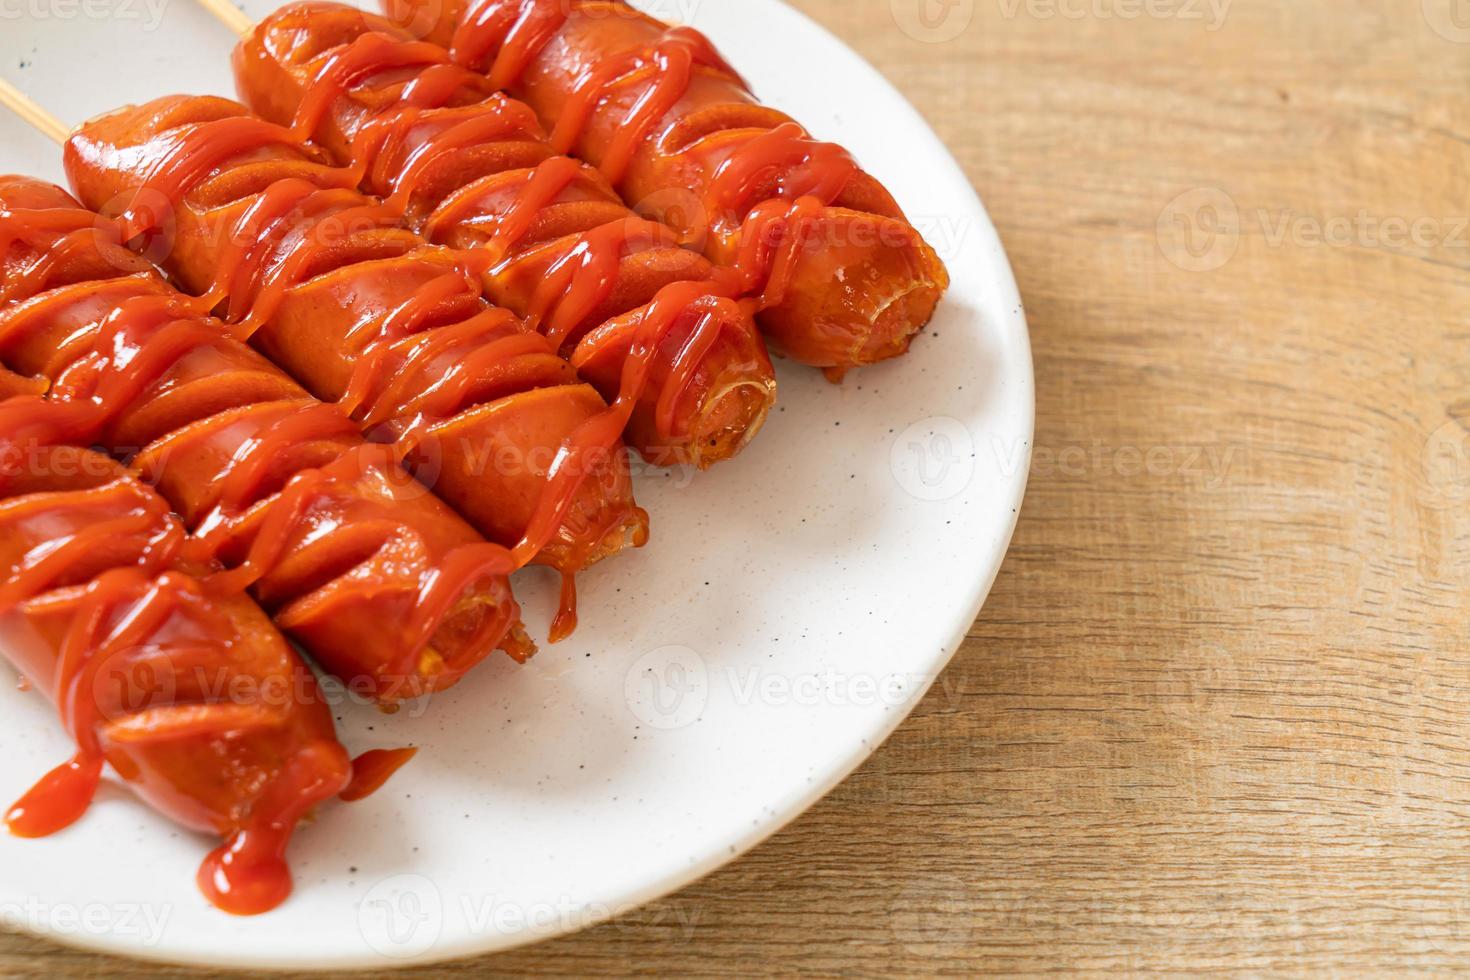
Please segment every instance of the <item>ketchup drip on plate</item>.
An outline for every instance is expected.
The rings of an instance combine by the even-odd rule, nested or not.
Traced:
[[[46,836],[69,826],[85,813],[99,785],[104,755],[99,731],[115,723],[103,717],[98,698],[97,673],[112,657],[147,647],[167,621],[185,604],[206,599],[199,582],[169,569],[185,551],[188,543],[182,526],[170,518],[160,498],[148,498],[148,505],[119,497],[115,488],[104,484],[80,495],[98,514],[96,521],[33,552],[9,573],[0,594],[0,613],[6,613],[60,584],[103,543],[113,548],[126,547],[134,556],[132,565],[110,569],[89,582],[78,597],[61,647],[53,684],[62,721],[79,746],[74,757],[48,773],[6,813],[7,828],[22,838]],[[23,396],[0,404],[6,451],[70,435],[84,441],[97,422],[97,412],[90,406],[68,406]],[[210,725],[208,707],[203,712],[202,734],[217,735],[237,729],[242,713],[222,705]],[[142,741],[161,733],[135,727],[131,740]],[[125,504],[128,512],[113,516]]]
[[[160,498],[150,497],[147,504],[118,496],[115,486],[103,485],[79,494],[98,515],[95,521],[33,552],[18,566],[10,569],[0,593],[0,613],[6,613],[55,587],[103,545],[128,548],[134,557],[132,565],[110,569],[87,583],[76,603],[61,648],[53,684],[62,721],[79,747],[73,758],[49,772],[5,814],[8,830],[20,837],[43,837],[65,828],[85,814],[99,784],[104,757],[99,730],[117,723],[103,717],[98,699],[97,672],[114,656],[144,648],[182,605],[206,600],[201,584],[169,569],[190,547],[182,526],[170,518]],[[27,444],[86,441],[100,419],[98,406],[59,404],[28,396],[0,402],[1,449],[8,455]],[[242,714],[231,706],[219,706],[211,725],[206,706],[201,734],[218,735],[238,728]],[[130,739],[141,742],[162,733],[134,728]],[[128,512],[113,516],[125,504]]]
[[[273,783],[247,824],[234,832],[202,862],[196,877],[198,887],[215,906],[236,915],[256,915],[279,906],[292,891],[292,878],[284,856],[294,829],[330,786],[342,785],[342,761],[318,743],[292,759],[283,775]]]
[[[156,561],[159,554],[145,547],[139,569],[114,569],[90,583],[65,641],[55,683],[63,722],[79,744],[75,757],[48,773],[7,812],[6,823],[11,832],[22,837],[44,837],[71,825],[86,812],[98,787],[104,758],[97,731],[101,720],[92,682],[97,668],[107,662],[108,655],[144,643],[172,612],[178,600],[180,581],[166,574],[151,582],[142,569]],[[43,589],[54,566],[40,572],[35,568],[20,569],[15,581],[21,589]],[[66,561],[78,560],[94,543],[91,535],[77,535],[61,546],[81,552]],[[122,619],[112,634],[105,633],[109,620]],[[138,520],[153,522],[152,514]]]
[[[353,777],[348,786],[338,795],[344,801],[353,802],[366,798],[380,789],[396,772],[410,761],[418,752],[417,748],[371,750],[360,755],[353,760]]]
[[[189,738],[207,741],[283,727],[289,719],[279,708],[257,701],[160,703],[119,710],[98,700],[107,678],[101,672],[134,656],[162,652],[187,656],[192,651],[229,664],[236,632],[214,605],[221,591],[218,580],[200,580],[175,569],[180,561],[199,562],[191,541],[160,499],[125,478],[84,490],[67,491],[66,518],[78,529],[30,552],[9,569],[0,596],[0,614],[7,614],[75,579],[104,541],[123,563],[99,574],[65,601],[69,624],[60,643],[52,686],[62,721],[78,745],[73,757],[41,778],[6,814],[7,829],[19,837],[43,837],[67,828],[85,813],[98,789],[106,756],[104,737],[117,748]],[[202,865],[197,879],[208,899],[234,914],[256,914],[277,906],[291,892],[291,877],[282,855],[294,827],[315,803],[347,782],[346,757],[334,740],[316,740],[295,753],[252,805],[246,821]],[[36,435],[85,434],[91,412],[76,412],[77,406],[21,396],[0,404],[3,455],[43,444]],[[185,616],[182,632],[167,633],[176,616]]]
[[[90,805],[100,781],[102,758],[78,752],[76,756],[51,771],[21,797],[7,812],[5,820],[8,829],[13,835],[24,838],[39,838],[58,832],[81,818]]]

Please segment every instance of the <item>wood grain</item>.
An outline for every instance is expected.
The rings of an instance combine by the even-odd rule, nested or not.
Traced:
[[[637,913],[564,940],[443,970],[446,975],[707,975],[1094,972],[1370,973],[1458,968],[1470,953],[1470,614],[1470,324],[1470,24],[1444,0],[948,0],[915,21],[916,0],[795,0],[877,65],[916,102],[963,162],[1006,241],[1031,319],[1040,394],[1035,467],[1017,539],[989,603],[958,658],[908,723],[841,789],[779,836],[721,873]],[[0,976],[201,976],[75,953],[28,937],[0,935]]]

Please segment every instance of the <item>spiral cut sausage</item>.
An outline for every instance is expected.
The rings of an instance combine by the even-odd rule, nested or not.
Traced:
[[[104,447],[157,487],[197,537],[319,663],[358,693],[387,705],[447,687],[498,646],[521,660],[532,652],[506,578],[513,564],[506,548],[488,542],[398,467],[388,447],[367,443],[341,410],[317,401],[261,354],[227,335],[223,324],[200,315],[141,258],[120,246],[112,226],[52,184],[0,177],[0,273],[10,289],[0,308],[0,361],[8,370],[50,381],[50,399],[70,404],[68,441]]]
[[[177,96],[118,111],[83,125],[64,148],[67,170],[80,199],[118,221],[125,240],[158,260],[207,307],[220,309],[236,336],[247,339],[324,401],[336,401],[376,440],[392,443],[412,471],[492,540],[511,549],[517,567],[535,560],[563,572],[563,607],[551,634],[556,640],[575,625],[573,574],[647,536],[647,515],[633,503],[630,475],[620,436],[624,423],[543,337],[482,299],[481,256],[434,247],[400,226],[396,213],[358,192],[352,174],[320,163],[286,128],[255,118],[241,105],[219,98]]]
[[[0,404],[0,651],[53,701],[77,746],[75,756],[52,771],[10,809],[5,820],[12,833],[29,838],[54,833],[81,817],[95,795],[105,762],[150,806],[188,828],[226,838],[199,869],[198,882],[207,897],[226,910],[243,914],[262,912],[282,902],[292,888],[283,852],[297,824],[314,806],[348,788],[353,769],[313,675],[255,604],[236,591],[218,565],[211,564],[158,496],[106,455],[50,441],[74,426],[77,406],[20,396]]]
[[[707,466],[736,454],[759,429],[776,395],[773,369],[749,308],[721,283],[711,282],[709,260],[678,245],[676,233],[632,213],[594,169],[554,152],[530,108],[495,93],[484,76],[450,65],[444,49],[416,41],[384,18],[335,3],[297,3],[269,15],[235,51],[236,79],[242,97],[254,110],[320,146],[340,165],[352,167],[364,189],[404,214],[410,226],[438,244],[488,252],[487,296],[544,332],[609,401],[620,398],[625,382],[638,390],[625,437],[651,463]]]
[[[382,0],[390,17],[417,35],[448,48],[456,64],[486,73],[493,86],[525,101],[552,131],[552,145],[594,164],[629,203],[645,215],[672,227],[761,298],[760,324],[777,349],[838,379],[849,369],[902,354],[931,317],[949,281],[943,264],[879,182],[863,171],[841,146],[817,141],[789,116],[760,104],[705,36],[688,27],[672,28],[618,0]]]

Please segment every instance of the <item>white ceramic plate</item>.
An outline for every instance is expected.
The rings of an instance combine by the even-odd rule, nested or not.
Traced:
[[[1006,551],[1025,484],[1033,422],[1033,379],[1024,314],[1003,248],[966,178],[924,121],[881,76],[833,37],[777,0],[660,0],[659,14],[704,28],[766,100],[791,112],[821,136],[843,141],[886,183],[948,261],[955,283],[931,329],[909,356],[828,386],[816,372],[782,364],[780,410],[740,459],[691,480],[682,474],[643,477],[638,495],[655,519],[651,546],[584,576],[580,631],[523,667],[492,663],[426,707],[389,718],[353,703],[337,711],[349,749],[415,743],[425,750],[378,795],[360,804],[327,806],[291,847],[298,889],[284,908],[259,918],[233,918],[210,908],[193,887],[194,869],[212,843],[176,829],[119,790],[105,791],[84,822],[47,841],[0,838],[0,917],[64,942],[129,955],[196,964],[310,968],[390,965],[471,956],[575,930],[675,890],[740,855],[802,812],[858,766],[902,720],[948,661],[977,614]],[[0,70],[71,123],[124,103],[172,92],[231,94],[228,33],[187,2],[159,0],[40,0],[0,29]],[[13,799],[71,750],[49,705],[0,683],[0,801]],[[56,149],[0,112],[0,169],[62,180]],[[534,629],[544,632],[554,593],[549,577],[527,572],[516,584]],[[247,4],[259,16],[273,3]]]

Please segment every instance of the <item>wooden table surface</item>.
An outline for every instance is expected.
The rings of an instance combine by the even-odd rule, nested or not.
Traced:
[[[1470,19],[1445,0],[921,0],[829,0],[796,1],[883,70],[926,114],[968,170],[1007,245],[1030,316],[1038,380],[1038,427],[1031,485],[1013,547],[985,611],[941,682],[894,737],[826,801],[746,858],[682,893],[599,928],[527,950],[447,968],[466,974],[736,974],[1211,970],[1255,973],[1450,968],[1470,956],[1470,441]],[[28,937],[0,934],[0,976],[195,976],[72,952]]]

